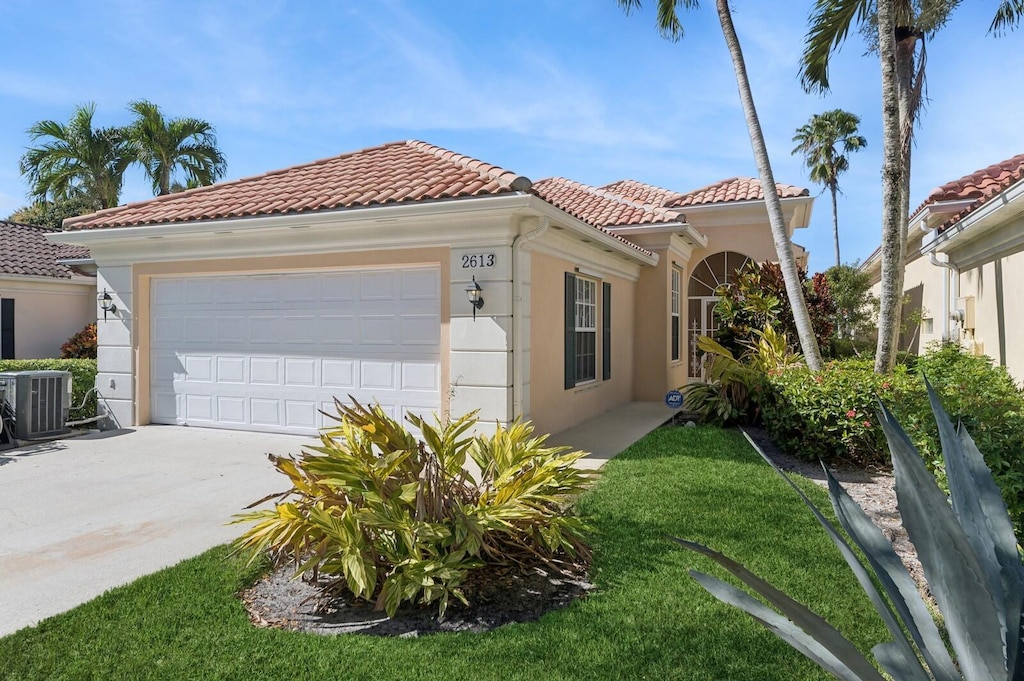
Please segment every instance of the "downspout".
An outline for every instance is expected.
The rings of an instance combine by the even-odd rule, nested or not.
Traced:
[[[522,299],[522,285],[523,275],[519,270],[521,262],[520,255],[524,246],[531,241],[535,240],[544,234],[550,227],[550,220],[546,217],[541,217],[537,228],[525,233],[519,233],[512,242],[513,307],[512,312],[513,336],[513,418],[521,418],[524,414],[523,406],[524,396],[523,384],[525,371],[523,349],[525,345],[524,330],[525,325],[521,323],[523,306]]]
[[[933,251],[929,256],[929,260],[932,265],[946,269],[947,273],[943,280],[943,315],[942,337],[944,341],[953,340],[951,333],[950,322],[952,318],[951,309],[952,309],[951,300],[959,300],[959,278],[960,272],[958,267],[950,261],[947,254],[946,261],[940,261]],[[950,281],[952,277],[952,298],[950,294]],[[959,338],[959,328],[956,336]]]

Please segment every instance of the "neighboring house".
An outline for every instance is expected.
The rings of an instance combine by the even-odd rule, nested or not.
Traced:
[[[397,417],[407,410],[458,415],[478,408],[482,422],[508,423],[521,415],[532,419],[540,432],[555,432],[633,400],[658,400],[700,370],[691,359],[689,333],[707,331],[713,287],[746,259],[774,259],[774,249],[757,181],[736,178],[684,195],[630,181],[597,188],[558,178],[535,183],[511,172],[419,141],[393,143],[258,176],[156,198],[67,220],[58,240],[89,247],[99,268],[99,289],[110,293],[118,311],[99,323],[99,389],[122,424],[170,423],[279,432],[314,433],[337,398],[376,401]],[[807,226],[813,201],[806,190],[779,185],[789,229]],[[469,301],[476,284],[483,304],[477,309]]]
[[[1024,307],[1024,153],[945,184],[933,190],[910,218],[905,283],[904,328],[900,346],[918,353],[928,342],[945,339],[962,342],[972,353],[991,356],[997,363],[1005,366],[1018,381],[1024,380],[1024,318],[1013,312]],[[874,294],[879,295],[880,257],[877,251],[862,266],[875,280]]]
[[[53,243],[45,237],[54,230],[0,220],[0,337],[0,359],[54,358],[60,356],[62,344],[96,318],[96,277],[88,272],[90,260],[88,250],[84,248]]]

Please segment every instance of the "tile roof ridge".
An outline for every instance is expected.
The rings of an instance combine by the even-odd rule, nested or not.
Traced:
[[[532,188],[533,182],[528,178],[505,169],[468,156],[462,155],[447,149],[418,140],[411,139],[404,142],[406,146],[439,159],[496,180],[501,186],[510,188],[514,191],[527,192]]]
[[[628,184],[626,183],[637,185],[653,192],[657,192],[665,194],[665,198],[660,205],[666,208],[669,201],[678,201],[684,197],[683,193],[657,185],[629,178],[626,178],[610,183],[601,187],[602,190],[613,191],[609,188],[619,185]]]
[[[211,191],[233,186],[244,184],[298,170],[326,164],[359,154],[404,145],[405,141],[395,141],[298,164],[213,184],[187,189],[183,191],[160,195],[111,207],[83,215],[66,218],[62,224],[66,227],[75,225],[87,217],[91,220],[98,216],[115,214],[121,211],[147,204],[155,204],[180,200],[184,197],[191,197]]]
[[[562,177],[551,177],[540,182],[559,181],[571,185],[595,196],[621,204],[649,212],[662,217],[675,218],[684,217],[683,211],[645,202],[608,190],[603,187],[597,187]]]

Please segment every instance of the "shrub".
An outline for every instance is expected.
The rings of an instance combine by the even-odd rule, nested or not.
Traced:
[[[68,339],[61,347],[61,359],[67,359],[83,358],[96,360],[97,356],[97,330],[96,323],[93,322],[88,324],[81,330]]]
[[[730,351],[709,337],[699,335],[697,344],[704,357],[706,381],[693,382],[679,388],[683,395],[685,408],[700,415],[701,421],[720,426],[736,423],[752,423],[756,418],[756,405],[751,396],[761,389],[762,375],[757,369],[734,358]]]
[[[842,460],[860,465],[887,464],[888,455],[884,439],[874,414],[878,398],[890,404],[902,404],[917,384],[916,378],[899,364],[890,375],[875,374],[871,360],[847,359],[828,362],[822,372],[814,372],[806,367],[769,371],[767,375],[767,387],[762,396],[760,410],[765,428],[778,445],[792,455],[810,460],[820,459],[827,462]]]
[[[81,410],[76,409],[82,404],[87,394],[95,385],[97,370],[97,363],[95,359],[28,359],[26,360],[0,360],[0,372],[15,371],[35,371],[46,370],[69,371],[72,375],[72,418],[87,418],[96,414],[96,400],[95,393],[91,394]]]
[[[929,473],[906,433],[887,410],[879,415],[893,457],[898,504],[908,535],[918,554],[945,628],[944,636],[890,542],[826,469],[833,509],[851,544],[780,469],[775,469],[805,501],[846,560],[888,629],[891,640],[875,645],[871,651],[886,677],[848,640],[814,612],[726,556],[700,544],[676,538],[674,542],[709,557],[746,584],[762,601],[722,580],[692,569],[690,574],[716,598],[741,609],[836,678],[881,681],[885,678],[931,680],[1018,680],[1024,673],[1022,610],[1024,603],[1024,568],[1007,509],[974,441],[965,429],[955,428],[929,387],[928,396],[941,437],[944,460],[949,473],[950,500]]]
[[[436,427],[415,416],[406,418],[422,435],[421,441],[378,407],[337,405],[339,426],[323,431],[322,446],[312,447],[297,457],[270,457],[275,466],[292,484],[272,509],[253,511],[237,516],[235,522],[255,522],[235,543],[236,551],[250,552],[254,560],[268,551],[275,560],[295,563],[297,575],[308,571],[329,576],[327,591],[347,591],[393,616],[402,602],[437,603],[442,616],[452,596],[466,602],[460,587],[469,571],[487,564],[524,564],[556,560],[562,555],[587,557],[584,521],[568,512],[569,506],[597,475],[574,467],[583,452],[543,447],[546,436],[534,437],[531,425],[517,422],[507,429],[498,426],[491,437],[465,435],[476,424],[475,413]],[[481,471],[478,482],[464,466],[469,456]]]
[[[891,405],[941,484],[944,480],[938,434],[920,375],[925,375],[945,402],[951,415],[974,433],[1001,490],[1012,517],[1019,527],[1024,527],[1024,395],[1003,367],[994,366],[989,358],[966,355],[956,344],[934,345],[910,367],[898,364],[890,375],[875,374],[870,360],[838,360],[828,363],[824,372],[816,373],[804,368],[768,372],[766,389],[761,395],[760,411],[766,430],[784,450],[797,457],[830,462],[840,459],[863,465],[888,465],[889,454],[874,414],[877,398]]]
[[[1002,491],[1011,514],[1018,526],[1024,526],[1024,394],[1003,366],[994,365],[989,357],[970,355],[962,351],[958,344],[936,344],[929,345],[925,354],[918,358],[915,366],[933,385],[954,421],[960,421],[970,431]],[[938,434],[934,423],[923,417],[928,407],[926,396],[919,390],[912,395],[913,401],[903,411],[908,431],[931,469],[937,473],[941,483],[945,480]]]

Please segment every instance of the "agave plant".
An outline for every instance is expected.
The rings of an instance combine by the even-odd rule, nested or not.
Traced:
[[[1005,503],[980,453],[966,430],[952,425],[930,385],[925,383],[938,426],[950,490],[947,500],[905,432],[883,405],[880,420],[892,455],[898,504],[907,533],[917,550],[928,584],[940,610],[954,661],[937,624],[891,544],[826,469],[830,498],[840,524],[867,561],[862,563],[854,549],[790,479],[751,440],[751,444],[802,497],[841,552],[883,620],[893,640],[874,645],[871,652],[881,669],[899,681],[998,681],[1024,679],[1021,617],[1024,598],[1024,569]],[[884,677],[867,657],[821,617],[726,556],[698,543],[672,538],[681,545],[711,558],[764,598],[772,607],[730,584],[695,570],[690,574],[717,599],[740,608],[829,673],[841,679],[883,681]]]

